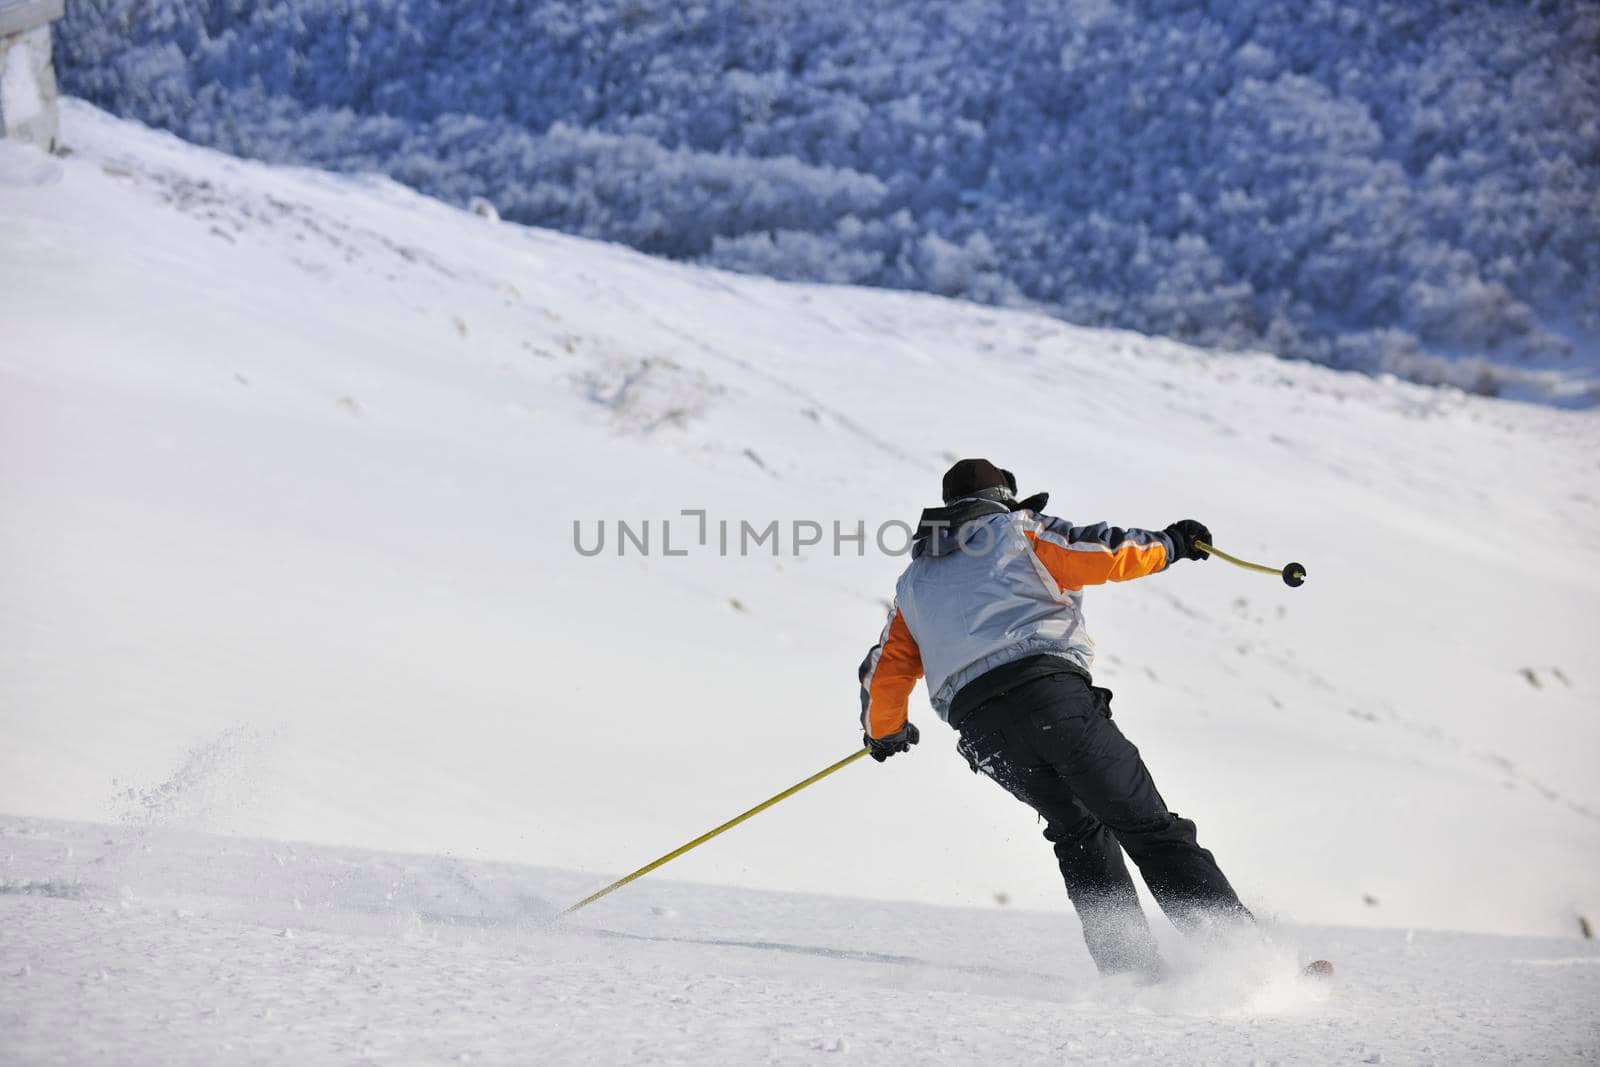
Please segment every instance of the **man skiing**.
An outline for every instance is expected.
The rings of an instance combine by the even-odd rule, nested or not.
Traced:
[[[887,625],[860,668],[864,742],[879,763],[919,742],[918,729],[908,721],[908,694],[925,673],[933,709],[961,734],[958,749],[970,764],[1041,814],[1092,957],[1102,974],[1161,974],[1161,960],[1121,853],[1131,855],[1155,899],[1178,927],[1192,932],[1222,919],[1248,921],[1249,915],[1211,854],[1197,843],[1195,824],[1168,810],[1137,750],[1111,720],[1111,691],[1091,684],[1093,647],[1082,622],[1083,587],[1158,573],[1178,560],[1209,558],[1195,543],[1211,541],[1205,525],[1186,519],[1157,532],[1097,525],[1078,527],[1042,513],[1047,493],[1017,501],[1015,476],[983,459],[964,459],[943,475],[943,507],[924,510],[913,542],[912,561],[899,578]]]

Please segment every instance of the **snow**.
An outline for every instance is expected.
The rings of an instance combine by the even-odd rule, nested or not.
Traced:
[[[452,209],[383,179],[268,167],[202,150],[65,100],[63,159],[0,143],[0,812],[1,1057],[29,1062],[479,1058],[673,1062],[687,1059],[914,1058],[1477,1061],[1595,1056],[1593,951],[1578,923],[1600,917],[1600,732],[1592,651],[1600,637],[1600,422],[1594,414],[1515,404],[904,293],[782,283],[673,264]],[[857,744],[855,664],[876,634],[900,559],[868,549],[723,557],[694,541],[686,507],[735,524],[911,520],[960,455],[991,455],[1067,519],[1155,526],[1193,514],[1237,555],[1308,567],[1301,590],[1212,562],[1088,594],[1088,617],[1119,720],[1276,940],[1203,955],[1173,944],[1189,978],[1145,991],[1094,980],[1033,816],[969,772],[917,693],[924,744],[882,766],[859,763],[555,928],[549,913],[848,753]],[[655,554],[580,556],[572,535],[601,521],[656,522]],[[1282,977],[1310,955],[1334,957],[1341,975],[1326,1000]],[[660,555],[660,521],[673,517],[686,557]]]
[[[1600,1027],[1586,1008],[1600,992],[1600,951],[1564,940],[1425,932],[1294,929],[1188,961],[1173,981],[1146,989],[1098,979],[1060,916],[1014,911],[973,911],[646,881],[560,924],[548,920],[552,907],[585,887],[573,873],[463,860],[28,820],[4,820],[0,834],[7,857],[0,892],[0,985],[5,991],[5,1058],[35,1064],[79,1062],[85,1054],[115,1062],[649,1063],[748,1062],[996,1062],[1245,1063],[1578,1062],[1600,1049]],[[1300,979],[1290,937],[1335,954],[1340,972],[1331,983]]]

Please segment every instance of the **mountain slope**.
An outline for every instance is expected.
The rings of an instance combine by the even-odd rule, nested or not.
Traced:
[[[1089,594],[1088,613],[1119,720],[1255,909],[1302,922],[1569,936],[1600,911],[1600,734],[1591,654],[1600,636],[1600,420],[1541,409],[908,294],[784,284],[663,263],[614,247],[478,219],[385,181],[267,167],[222,156],[68,102],[62,161],[0,143],[0,280],[7,334],[0,356],[0,729],[0,812],[239,830],[276,838],[507,860],[595,872],[624,872],[850,751],[856,743],[854,665],[875,636],[900,563],[869,544],[880,523],[913,518],[952,457],[991,454],[1071,521],[1158,526],[1194,514],[1241,556],[1305,562],[1312,578],[1300,591],[1212,562]],[[1030,814],[968,773],[917,694],[925,744],[910,757],[842,773],[666,872],[693,881],[940,903],[1065,908],[1049,852]],[[866,525],[867,552],[792,551],[792,520]],[[652,554],[579,554],[602,520],[655,521]],[[717,555],[717,521],[783,524],[780,554]],[[686,556],[664,556],[660,520],[674,516],[673,547],[690,546],[703,507],[713,535]]]

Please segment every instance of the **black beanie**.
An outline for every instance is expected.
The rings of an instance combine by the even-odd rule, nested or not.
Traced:
[[[997,488],[1006,490],[1008,500],[1016,492],[1016,480],[1011,472],[997,467],[985,458],[959,460],[943,476],[942,490],[944,503],[949,504],[959,499],[974,496],[984,490]]]
[[[1048,493],[1040,493],[1021,501],[1016,501],[1017,482],[1011,471],[996,466],[987,459],[973,458],[960,460],[950,467],[943,477],[942,488],[943,501],[947,505],[964,498],[980,496],[1002,503],[1013,510],[1041,510],[1048,500]]]

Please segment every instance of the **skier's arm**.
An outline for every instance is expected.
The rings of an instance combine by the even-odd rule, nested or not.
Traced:
[[[908,723],[908,704],[910,693],[923,672],[920,650],[897,606],[892,608],[878,643],[869,651],[858,672],[861,687],[862,725],[867,737],[875,740],[889,738],[905,730]]]
[[[1164,570],[1176,557],[1172,539],[1167,533],[1133,528],[1124,529],[1101,523],[1088,526],[1074,526],[1052,516],[1040,516],[1042,528],[1032,536],[1034,552],[1051,576],[1063,590],[1073,590],[1110,581],[1127,581]]]

